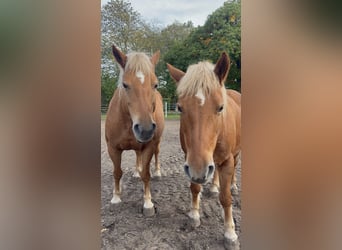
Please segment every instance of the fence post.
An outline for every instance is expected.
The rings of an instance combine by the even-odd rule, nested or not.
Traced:
[[[164,115],[165,113],[165,117],[166,119],[168,114],[167,113],[167,102],[165,102],[165,106],[164,104],[165,108],[165,110]]]

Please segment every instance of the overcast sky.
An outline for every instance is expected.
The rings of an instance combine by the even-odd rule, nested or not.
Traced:
[[[172,23],[177,20],[183,23],[191,20],[196,27],[205,23],[207,16],[219,7],[223,6],[224,0],[129,0],[134,10],[140,13],[143,18],[147,21],[156,21],[156,20],[164,26],[166,26]],[[101,5],[105,4],[110,0],[101,0]]]

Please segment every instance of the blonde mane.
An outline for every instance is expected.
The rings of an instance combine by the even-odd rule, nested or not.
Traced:
[[[128,54],[127,55],[127,60],[125,68],[125,71],[131,71],[134,73],[136,73],[140,71],[144,74],[149,74],[152,70],[153,72],[153,65],[150,59],[146,54],[137,52],[132,52]]]
[[[140,71],[141,72],[145,75],[149,74],[150,72],[154,70],[153,64],[152,63],[150,59],[146,54],[139,52],[132,52],[128,54],[127,55],[127,60],[124,71],[120,66],[120,73],[118,81],[118,85],[119,89],[123,89],[122,79],[123,77],[124,72],[131,72],[135,74]]]
[[[202,62],[195,64],[189,66],[186,73],[180,81],[177,88],[177,93],[179,97],[190,96],[195,96],[200,89],[204,95],[207,96],[211,93],[212,90],[217,89],[221,87],[218,81],[217,77],[214,72],[214,65],[206,61]]]

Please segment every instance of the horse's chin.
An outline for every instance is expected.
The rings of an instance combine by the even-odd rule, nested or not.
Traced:
[[[151,138],[145,139],[140,138],[135,135],[134,135],[137,142],[141,144],[147,143],[151,141],[153,137],[153,135]]]
[[[193,180],[189,178],[190,181],[195,184],[205,185],[206,184],[209,182],[209,179],[206,180],[202,182],[201,180],[201,182],[195,181],[193,181]]]

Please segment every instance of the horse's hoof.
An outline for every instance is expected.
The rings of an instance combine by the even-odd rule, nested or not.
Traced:
[[[139,178],[140,176],[139,172],[138,171],[134,171],[133,176],[135,178]]]
[[[218,190],[217,186],[211,186],[210,189],[210,196],[213,197],[218,197],[219,195],[219,188]]]
[[[196,219],[192,218],[191,217],[190,222],[191,227],[196,228],[200,226],[200,219]]]
[[[224,240],[224,245],[225,249],[230,250],[240,250],[240,244],[238,239],[234,240],[234,241],[225,237]]]
[[[232,188],[230,190],[232,194],[232,195],[236,195],[234,196],[239,195],[239,190],[237,186],[235,185],[236,186],[232,186]]]
[[[157,179],[160,179],[161,175],[161,171],[159,170],[158,170],[154,173],[154,177]]]
[[[198,210],[192,210],[187,214],[190,218],[190,223],[192,227],[196,227],[200,226],[200,216]]]
[[[116,195],[115,194],[111,200],[111,204],[117,204],[121,203],[121,199],[120,196]]]
[[[146,217],[151,217],[155,215],[155,210],[154,206],[150,208],[147,208],[143,207],[143,215]]]

